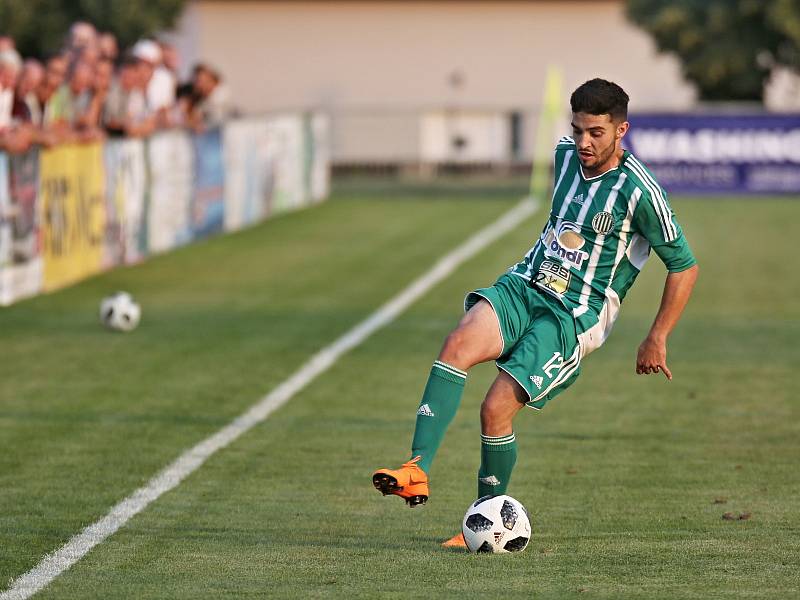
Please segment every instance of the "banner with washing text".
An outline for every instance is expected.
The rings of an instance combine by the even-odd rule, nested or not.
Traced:
[[[651,169],[661,185],[671,193],[715,194],[730,193],[772,194],[777,193],[800,194],[800,114],[630,114],[631,129],[625,139],[626,146]]]
[[[42,218],[43,287],[46,292],[75,282],[101,270],[105,236],[105,210],[103,156],[102,145],[98,143],[81,145],[68,145],[41,151],[40,156],[40,172],[39,199]]]

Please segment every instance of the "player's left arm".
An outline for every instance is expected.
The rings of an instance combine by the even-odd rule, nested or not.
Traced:
[[[661,187],[653,189],[657,194],[643,195],[635,212],[634,219],[637,230],[646,237],[655,252],[668,270],[659,310],[647,336],[639,347],[636,362],[636,374],[648,374],[662,372],[671,381],[672,375],[666,361],[668,337],[676,325],[691,295],[698,273],[697,262],[667,200],[666,193]]]
[[[670,381],[673,375],[667,365],[666,359],[667,351],[666,347],[668,337],[676,325],[690,297],[696,281],[699,269],[696,263],[686,269],[678,272],[670,272],[667,276],[658,312],[647,336],[638,349],[636,364],[636,374],[649,374],[661,371]]]

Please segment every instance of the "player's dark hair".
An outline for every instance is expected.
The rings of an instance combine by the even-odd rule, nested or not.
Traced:
[[[609,114],[613,122],[626,121],[629,96],[618,84],[599,78],[595,78],[584,83],[573,92],[570,98],[572,113],[582,112],[594,115]]]

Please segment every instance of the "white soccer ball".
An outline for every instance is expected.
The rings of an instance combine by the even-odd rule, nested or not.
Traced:
[[[131,295],[125,292],[118,292],[105,298],[101,301],[99,314],[101,322],[107,327],[114,330],[127,332],[134,330],[139,323],[141,316],[141,311],[140,307],[133,299]]]
[[[519,552],[525,549],[531,536],[531,525],[527,511],[519,501],[507,495],[484,496],[473,503],[466,512],[462,525],[463,535],[469,550],[474,553],[496,553]]]

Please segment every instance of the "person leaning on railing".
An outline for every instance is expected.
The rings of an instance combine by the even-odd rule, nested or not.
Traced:
[[[150,135],[156,129],[156,116],[150,109],[147,102],[145,91],[146,82],[142,79],[139,61],[136,57],[129,55],[124,58],[117,72],[117,76],[110,89],[104,105],[102,122],[108,135],[116,137],[126,136],[131,137],[140,137]]]
[[[13,48],[0,51],[0,150],[11,152],[23,152],[31,145],[31,135],[30,128],[14,120],[13,115],[14,102],[16,85],[21,71],[22,61],[18,53]]]
[[[178,54],[173,45],[148,39],[141,40],[117,63],[119,52],[116,36],[107,32],[101,33],[89,22],[76,22],[71,27],[62,49],[42,62],[30,58],[23,63],[11,36],[0,36],[0,151],[16,153],[26,151],[33,143],[48,147],[63,143],[99,141],[108,136],[145,137],[159,129],[187,126],[198,132],[221,124],[232,115],[231,96],[218,71],[204,62],[194,68],[191,82],[177,86]]]

